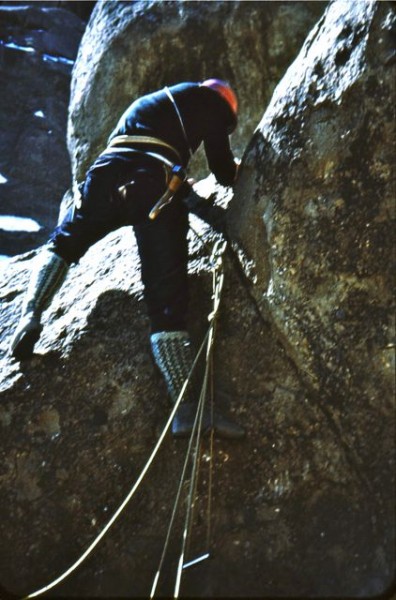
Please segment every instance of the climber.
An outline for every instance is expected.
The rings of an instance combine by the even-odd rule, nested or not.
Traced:
[[[218,231],[224,231],[224,211],[196,194],[186,178],[185,170],[192,155],[203,141],[209,167],[220,184],[230,186],[236,180],[238,165],[231,152],[228,135],[235,129],[237,121],[237,98],[231,87],[223,80],[209,79],[199,83],[180,83],[141,97],[127,108],[109,138],[107,146],[88,170],[84,182],[79,186],[81,196],[52,234],[47,244],[41,249],[31,275],[22,310],[22,316],[11,343],[11,353],[18,360],[29,359],[42,330],[41,316],[64,281],[70,265],[77,262],[91,246],[110,232],[125,225],[133,225],[141,263],[141,273],[151,329],[150,339],[153,357],[165,380],[170,397],[175,402],[192,364],[193,357],[186,323],[188,302],[187,257],[188,211],[194,212],[211,224]],[[194,390],[187,391],[187,396],[176,415],[172,425],[173,435],[183,437],[191,431],[195,399]],[[205,414],[204,425],[213,427],[218,436],[233,438],[242,437],[244,429],[216,412],[212,420]]]

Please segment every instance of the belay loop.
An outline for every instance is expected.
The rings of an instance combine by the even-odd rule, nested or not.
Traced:
[[[187,451],[187,455],[175,504],[178,504],[183,483],[185,479],[186,469],[194,441],[195,445],[192,480],[187,505],[186,523],[183,535],[183,542],[176,579],[174,598],[178,597],[182,570],[190,565],[201,561],[208,557],[208,552],[197,559],[184,564],[184,558],[191,521],[191,516],[193,493],[196,480],[200,438],[204,403],[209,380],[209,373],[213,357],[213,347],[216,321],[220,304],[220,298],[224,279],[222,258],[228,243],[222,240],[215,242],[210,259],[213,281],[213,308],[209,316],[209,327],[194,360],[189,374],[174,404],[161,434],[140,474],[123,501],[97,536],[75,562],[59,576],[43,587],[25,596],[22,600],[28,600],[39,596],[54,588],[71,575],[91,554],[127,506],[139,487],[153,462],[170,428],[175,415],[182,401],[189,382],[200,358],[206,348],[205,369],[202,387],[195,420]],[[160,573],[159,567],[153,586],[151,598],[153,597]],[[167,539],[163,553],[164,557],[167,544],[170,539]],[[213,431],[211,437],[211,445],[213,448]],[[170,529],[173,524],[174,515],[172,515]],[[211,496],[209,492],[209,502]]]

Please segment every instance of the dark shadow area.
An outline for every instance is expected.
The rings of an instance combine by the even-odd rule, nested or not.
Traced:
[[[33,592],[60,575],[82,554],[121,503],[140,473],[164,426],[170,410],[165,387],[151,357],[145,305],[124,292],[112,290],[99,296],[82,331],[65,358],[57,348],[44,354],[35,353],[31,360],[20,363],[21,378],[13,389],[1,394],[1,407],[13,422],[2,438],[2,452],[8,464],[0,493],[0,536],[9,551],[2,561],[0,577],[3,585],[19,595]],[[147,597],[157,567],[186,446],[186,441],[176,442],[168,435],[160,454],[147,475],[147,479],[120,519],[87,561],[63,583],[54,588],[54,597],[118,597],[132,593],[134,597]],[[183,510],[176,528],[179,542],[171,549],[164,572],[175,572],[180,545]],[[162,585],[171,590],[170,575],[164,575]]]
[[[207,545],[208,467],[208,441],[204,441],[200,462],[201,470],[188,561],[210,550],[212,558],[183,573],[181,597],[313,598],[374,596],[382,592],[390,564],[385,553],[372,556],[383,534],[370,522],[376,510],[374,498],[365,496],[352,465],[347,465],[326,418],[300,387],[293,366],[283,353],[269,325],[264,324],[249,303],[236,312],[232,304],[246,295],[235,274],[227,272],[224,302],[218,326],[215,387],[249,432],[245,441],[236,443],[214,440],[211,539]],[[28,594],[60,576],[84,552],[130,491],[161,432],[170,411],[165,386],[151,360],[145,305],[125,292],[111,290],[99,296],[79,334],[74,333],[66,357],[54,341],[54,350],[21,364],[22,378],[0,398],[2,430],[0,508],[0,537],[7,552],[1,562],[0,582],[11,590]],[[93,598],[148,597],[164,543],[187,444],[168,437],[138,492],[93,553],[50,597]],[[160,596],[172,597],[185,513],[184,502],[172,538],[159,589]],[[192,277],[192,315],[198,315],[192,326],[194,340],[206,329],[211,292]]]

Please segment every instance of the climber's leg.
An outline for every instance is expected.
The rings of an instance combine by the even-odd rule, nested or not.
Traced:
[[[53,297],[62,284],[66,276],[69,266],[65,260],[50,250],[45,246],[38,255],[30,275],[30,279],[22,309],[22,316],[11,343],[10,350],[12,355],[19,360],[27,359],[32,355],[35,343],[38,341],[42,328],[41,323],[41,317],[42,313],[49,305]]]
[[[112,192],[117,174],[117,163],[102,160],[96,162],[87,175],[82,196],[82,203],[79,208],[73,207],[68,211],[63,220],[55,229],[48,244],[39,254],[30,276],[30,280],[23,306],[21,320],[12,339],[10,350],[12,355],[19,360],[27,359],[32,355],[35,344],[38,340],[42,329],[41,322],[42,312],[48,307],[56,292],[62,284],[66,276],[70,264],[78,261],[90,247],[111,231],[123,224],[119,212],[112,202]]]
[[[150,339],[153,355],[156,363],[164,377],[171,400],[175,403],[187,378],[191,376],[185,391],[185,396],[174,418],[172,425],[172,433],[174,437],[182,438],[190,436],[193,428],[200,392],[200,387],[198,383],[196,373],[191,373],[193,362],[193,355],[188,333],[184,331],[166,331],[152,334]],[[243,437],[245,432],[241,426],[225,417],[218,411],[211,411],[210,407],[204,407],[202,430],[203,434],[208,433],[212,428],[218,437],[236,439]]]
[[[188,216],[184,206],[172,203],[153,221],[148,221],[135,227],[135,231],[142,265],[142,277],[145,288],[145,298],[151,323],[151,345],[154,358],[165,380],[171,400],[176,402],[182,387],[191,370],[193,359],[190,341],[186,328],[188,301],[188,281],[187,272],[188,250],[187,242]],[[186,394],[173,422],[172,430],[174,437],[185,437],[191,433],[200,393],[196,372],[186,390]],[[240,438],[244,433],[242,428],[226,419],[216,412],[212,423],[209,408],[204,414],[204,428],[207,430],[213,427],[220,437]]]
[[[189,300],[187,267],[188,261],[188,214],[186,208],[180,203],[171,203],[152,221],[147,219],[134,227],[141,263],[141,275],[144,286],[144,295],[151,326],[151,332],[179,330],[185,330]]]

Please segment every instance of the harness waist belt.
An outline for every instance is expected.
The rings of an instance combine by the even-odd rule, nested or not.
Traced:
[[[127,153],[143,154],[151,157],[164,163],[167,167],[172,168],[176,164],[169,159],[158,153],[148,151],[144,150],[140,150],[128,147],[107,147],[101,154],[101,156],[105,154],[118,152]]]
[[[149,219],[154,220],[165,206],[170,203],[174,196],[186,179],[186,174],[183,167],[172,162],[160,154],[145,150],[139,150],[135,148],[114,146],[115,147],[108,147],[101,155],[107,154],[113,152],[117,152],[143,154],[151,157],[163,163],[164,167],[167,171],[167,188],[165,192],[151,210],[149,214]],[[127,183],[117,188],[122,197],[126,198],[128,193],[128,189],[131,183]]]
[[[134,145],[155,145],[163,147],[173,152],[181,163],[181,158],[178,152],[174,147],[169,144],[158,138],[149,136],[129,135],[120,135],[115,137],[110,141],[108,145],[108,149],[119,146]]]

